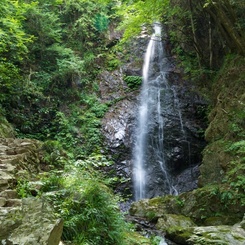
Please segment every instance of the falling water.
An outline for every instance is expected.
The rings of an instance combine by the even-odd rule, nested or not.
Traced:
[[[161,27],[157,22],[154,26],[154,33],[151,38],[148,45],[144,60],[143,73],[143,83],[140,98],[140,104],[138,114],[138,120],[136,134],[136,140],[133,153],[134,169],[134,181],[135,199],[137,200],[154,196],[156,195],[150,186],[155,183],[149,183],[148,177],[152,173],[157,173],[154,181],[161,185],[161,192],[168,194],[176,194],[176,190],[172,185],[168,170],[166,165],[164,147],[164,127],[165,121],[163,114],[165,110],[169,110],[169,105],[168,101],[172,99],[173,94],[166,78],[168,67],[168,62],[165,56],[161,38]]]

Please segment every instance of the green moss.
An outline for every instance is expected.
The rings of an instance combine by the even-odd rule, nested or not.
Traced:
[[[148,218],[152,214],[154,214],[154,219],[159,218],[161,219],[170,214],[175,215],[183,215],[192,219],[196,223],[200,225],[202,224],[215,222],[218,218],[212,220],[213,217],[219,217],[222,224],[227,224],[231,225],[239,222],[242,218],[245,211],[245,205],[241,205],[245,202],[244,194],[239,194],[235,188],[231,188],[229,184],[225,183],[224,184],[208,185],[202,188],[197,189],[187,193],[181,193],[178,197],[174,196],[157,197],[150,200],[146,200],[135,203],[132,205],[130,213],[136,216]],[[177,223],[175,226],[179,226]]]
[[[213,98],[213,108],[209,116],[210,123],[205,133],[205,136],[209,143],[203,152],[203,161],[200,170],[201,174],[199,178],[199,186],[205,186],[204,190],[199,192],[199,203],[201,208],[203,208],[203,221],[207,223],[212,223],[221,222],[227,224],[231,224],[238,221],[242,218],[242,212],[244,212],[245,200],[244,190],[245,180],[245,144],[244,140],[245,134],[245,113],[244,109],[245,101],[244,90],[245,68],[244,57],[235,55],[227,58],[222,69],[221,69],[213,86],[212,94]],[[220,220],[216,218],[212,218],[212,210],[215,215],[220,213]],[[206,206],[204,206],[205,196],[208,201]]]
[[[156,213],[154,211],[150,211],[146,213],[146,216],[147,220],[152,221],[157,217]]]
[[[13,128],[8,122],[5,117],[3,117],[0,113],[0,137],[3,138],[10,138],[14,137],[14,132]]]
[[[142,236],[138,233],[134,232],[128,232],[130,233],[126,233],[125,236],[126,240],[125,238],[125,245],[150,245],[152,244],[150,240],[149,239]]]
[[[166,237],[172,240],[178,244],[188,244],[187,241],[191,236],[193,233],[193,228],[187,228],[189,229],[184,228],[180,228],[178,231],[177,229],[170,233],[166,234]]]

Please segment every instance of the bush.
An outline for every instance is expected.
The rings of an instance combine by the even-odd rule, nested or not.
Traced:
[[[142,77],[138,76],[126,76],[124,79],[124,80],[127,84],[129,88],[133,89],[137,89],[142,83]]]
[[[107,187],[95,182],[92,179],[83,184],[83,189],[74,193],[69,197],[68,201],[64,202],[62,207],[63,213],[67,212],[65,217],[63,238],[70,240],[74,239],[77,244],[91,244],[95,245],[108,244],[114,245],[118,244],[123,245],[123,233],[125,225],[114,198],[112,196]]]

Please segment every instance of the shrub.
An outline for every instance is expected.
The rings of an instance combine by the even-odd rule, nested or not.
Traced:
[[[133,89],[137,89],[142,83],[142,77],[138,76],[126,76],[124,79],[124,80],[127,84],[129,88]]]
[[[106,244],[110,245],[123,244],[123,232],[125,228],[125,224],[117,206],[116,200],[112,195],[107,187],[91,179],[83,182],[82,189],[72,192],[68,199],[62,204],[61,211],[64,215],[64,220],[65,218],[63,237],[66,240],[74,240],[78,244],[93,244],[95,245]]]

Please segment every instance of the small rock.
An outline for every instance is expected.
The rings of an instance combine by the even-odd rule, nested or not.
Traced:
[[[8,199],[5,206],[8,207],[16,207],[21,206],[22,202],[21,199]]]
[[[6,203],[6,198],[2,197],[0,197],[0,207],[4,207]]]
[[[18,195],[16,191],[17,190],[5,190],[1,192],[0,195],[2,197],[4,197],[10,199],[14,199],[18,197]]]

